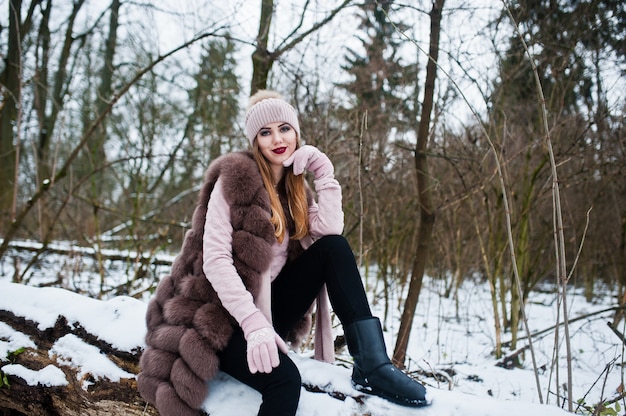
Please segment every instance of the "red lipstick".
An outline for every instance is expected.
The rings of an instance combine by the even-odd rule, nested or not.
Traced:
[[[284,147],[281,147],[277,148],[272,150],[272,151],[277,154],[283,154],[286,150],[288,148]]]

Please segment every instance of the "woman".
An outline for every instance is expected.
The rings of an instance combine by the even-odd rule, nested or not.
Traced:
[[[148,402],[155,404],[161,415],[196,415],[208,393],[207,383],[220,369],[260,392],[263,400],[258,415],[295,415],[299,400],[301,381],[298,369],[288,356],[287,340],[296,348],[310,330],[312,306],[316,305],[315,358],[332,363],[334,356],[328,299],[343,326],[349,352],[354,358],[352,381],[357,389],[408,406],[427,405],[424,387],[395,368],[387,356],[379,320],[372,316],[351,248],[342,236],[343,217],[340,186],[334,177],[334,168],[328,157],[313,146],[301,146],[299,123],[295,109],[274,91],[263,90],[251,97],[245,121],[246,133],[253,151],[232,153],[215,160],[207,171],[190,229],[169,276],[162,279],[147,312],[147,346],[141,358],[142,371],[138,378],[139,391]],[[317,201],[307,186],[303,174],[306,170],[313,173]]]

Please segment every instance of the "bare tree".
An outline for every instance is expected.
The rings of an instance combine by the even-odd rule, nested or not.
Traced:
[[[415,149],[415,172],[417,176],[417,192],[419,204],[419,230],[417,236],[417,243],[408,292],[402,313],[400,326],[392,359],[397,366],[404,366],[405,357],[416,308],[421,290],[428,257],[432,244],[432,235],[435,218],[435,214],[432,202],[430,176],[428,167],[427,152],[431,131],[431,115],[433,107],[435,87],[437,76],[437,63],[439,52],[439,42],[442,14],[445,0],[434,0],[430,15],[430,39],[423,100],[420,121],[417,133],[417,141]]]
[[[68,176],[70,172],[72,164],[88,141],[111,111],[114,106],[120,99],[125,94],[144,76],[160,63],[176,53],[205,38],[210,36],[214,36],[214,33],[203,33],[166,53],[157,57],[145,67],[139,70],[130,80],[114,93],[104,109],[89,126],[81,137],[79,141],[73,148],[64,163],[60,167],[51,181],[42,183],[32,195],[28,202],[18,213],[15,219],[10,225],[0,245],[0,258],[4,255],[9,245],[9,243],[20,228],[28,214],[36,203],[50,191],[62,179]]]
[[[17,181],[18,157],[19,130],[22,90],[22,39],[31,30],[33,17],[35,10],[43,0],[33,0],[23,21],[22,18],[22,0],[9,0],[8,5],[9,26],[8,31],[8,48],[4,59],[5,63],[4,68],[0,75],[0,92],[2,96],[2,104],[0,108],[0,184],[0,233],[5,232],[8,224],[15,218]]]
[[[270,50],[269,42],[272,25],[272,17],[274,13],[274,0],[262,0],[258,34],[257,35],[255,49],[252,55],[253,72],[252,76],[250,94],[254,94],[257,90],[267,88],[268,77],[275,62],[284,54],[292,49],[304,40],[310,35],[321,28],[329,22],[342,10],[349,5],[352,0],[344,0],[336,7],[329,12],[325,18],[312,24],[309,28],[303,29],[309,3],[310,2],[306,2],[300,19],[294,26],[288,36],[281,40],[274,50]]]

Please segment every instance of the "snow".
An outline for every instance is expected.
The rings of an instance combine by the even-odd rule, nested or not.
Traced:
[[[54,327],[59,315],[64,316],[70,325],[79,324],[88,332],[97,336],[117,349],[124,351],[132,351],[134,347],[142,346],[146,330],[144,317],[146,306],[144,302],[140,302],[133,298],[122,296],[103,301],[83,296],[78,296],[74,293],[63,289],[55,288],[39,288],[21,285],[1,285],[0,310],[8,310],[19,316],[27,318],[39,323],[38,329],[43,330]]]
[[[122,370],[104,355],[100,351],[97,347],[86,343],[74,334],[67,334],[59,339],[52,347],[49,352],[51,358],[56,357],[57,362],[61,365],[70,366],[81,369],[77,374],[77,379],[80,380],[87,374],[97,378],[107,378],[111,381],[117,382],[122,378],[134,378],[135,375]],[[87,389],[89,383],[85,378],[83,388]]]
[[[62,370],[52,365],[49,365],[40,370],[32,370],[18,364],[9,364],[2,367],[1,370],[6,374],[13,375],[22,378],[28,385],[33,386],[41,385],[46,387],[61,386],[67,385],[68,383]]]
[[[569,414],[555,405],[554,390],[554,374],[550,370],[554,348],[554,330],[533,338],[543,399],[550,404],[540,404],[529,352],[522,356],[523,368],[508,370],[495,365],[497,361],[492,354],[495,339],[488,286],[480,281],[467,280],[461,287],[456,297],[441,297],[441,280],[426,278],[419,302],[409,346],[408,371],[433,371],[439,378],[420,376],[433,403],[430,407],[414,409],[399,406],[369,395],[361,404],[350,397],[340,400],[323,393],[308,392],[303,387],[298,416],[395,415],[446,416],[450,415],[483,416],[496,415],[519,416],[531,414],[554,416]],[[118,350],[132,352],[144,347],[146,299],[119,296],[106,300],[98,300],[59,288],[26,286],[9,282],[10,272],[0,274],[0,308],[39,323],[40,330],[53,327],[59,316],[65,316],[70,327],[80,327]],[[570,328],[573,354],[573,398],[591,403],[616,396],[621,384],[622,343],[605,323],[611,320],[614,300],[611,294],[589,303],[572,289],[570,319],[595,313],[585,318],[573,321]],[[61,367],[72,366],[80,369],[79,378],[85,374],[114,381],[135,376],[119,368],[95,347],[70,334],[59,338],[49,353],[58,365],[34,371],[4,358],[21,347],[34,348],[33,339],[0,322],[0,371],[24,379],[29,385],[58,386],[68,384]],[[291,352],[291,357],[299,368],[305,385],[318,386],[354,397],[363,395],[352,388],[350,381],[350,358],[344,350],[333,365],[310,359],[311,351]],[[257,392],[224,374],[210,382],[210,394],[203,407],[211,415],[256,415],[261,399]],[[527,308],[530,326],[533,332],[550,328],[557,321],[555,294],[536,292]],[[391,353],[398,327],[399,308],[390,307],[390,316],[385,319],[387,351]],[[371,295],[374,314],[384,318],[384,302]],[[564,351],[561,344],[559,351],[560,384],[566,380]],[[377,293],[377,287],[368,287],[368,293]],[[390,305],[400,304],[397,298],[391,298]],[[527,345],[522,338],[518,347]],[[342,332],[340,327],[335,327],[337,335]],[[562,344],[563,330],[558,334]]]
[[[9,353],[17,350],[22,347],[27,348],[36,348],[36,345],[25,335],[15,330],[4,322],[0,322],[0,358],[8,357]]]

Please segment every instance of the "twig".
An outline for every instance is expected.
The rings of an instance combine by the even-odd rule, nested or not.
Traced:
[[[359,267],[362,267],[363,261],[363,253],[364,211],[363,189],[361,172],[363,160],[362,159],[363,138],[366,130],[367,130],[368,118],[367,109],[363,115],[359,137],[359,161],[358,165],[357,178],[359,194]]]
[[[573,264],[567,279],[568,280],[571,278],[572,274],[575,269],[580,258],[580,257],[587,233],[589,225],[590,219],[590,213],[592,209],[592,207],[591,207],[587,210],[586,215],[586,221],[580,245]]]
[[[515,360],[523,353],[528,349],[528,345],[525,345],[513,353],[504,357],[498,362],[495,365],[502,368],[509,369],[516,367]]]
[[[607,308],[589,313],[584,315],[577,316],[577,317],[569,320],[570,323],[572,323],[597,315],[608,312],[622,310],[626,309],[626,305],[624,306],[618,306]],[[530,334],[531,337],[536,338],[541,335],[545,334],[555,329],[559,326],[564,324],[561,322],[539,331]],[[507,341],[502,343],[502,347],[508,347],[511,343],[511,341]],[[527,336],[518,337],[518,341],[525,340]]]
[[[606,406],[613,404],[625,398],[626,398],[626,391],[623,392],[613,398],[609,400],[602,402],[602,406],[606,408]]]
[[[585,400],[591,391],[598,383],[603,375],[605,375],[605,385],[606,383],[606,376],[607,378],[610,371],[610,369],[616,361],[615,357],[611,362],[607,363],[602,371],[591,385],[583,397],[579,400],[579,404],[576,410],[577,412],[580,407],[584,407],[590,414],[593,410],[593,408],[586,405]],[[596,408],[596,409],[600,407],[599,403]],[[603,403],[608,403],[607,401]],[[620,399],[616,399],[616,401],[618,400]]]
[[[562,287],[562,302],[564,325],[564,334],[567,357],[567,371],[568,377],[567,381],[568,411],[573,412],[572,385],[572,357],[569,328],[567,306],[567,296],[566,289],[569,278],[566,273],[565,244],[563,222],[557,171],[557,166],[553,150],[550,131],[548,123],[546,103],[540,78],[533,56],[528,47],[506,0],[502,0],[504,6],[508,15],[513,23],[514,29],[522,46],[529,60],[533,73],[538,95],[540,99],[542,120],[545,133],[545,142],[548,150],[552,176],[553,207],[554,219],[555,261],[556,259],[556,275]]]
[[[626,339],[622,333],[613,326],[613,325],[610,321],[608,322],[607,323],[608,327],[619,337],[622,342],[622,343],[626,345]]]

